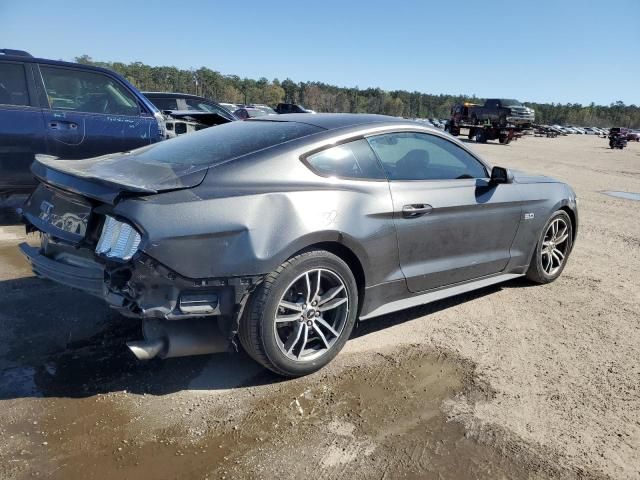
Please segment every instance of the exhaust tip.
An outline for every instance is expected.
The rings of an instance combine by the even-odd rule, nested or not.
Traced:
[[[158,356],[165,348],[165,341],[161,338],[152,340],[132,341],[126,343],[131,352],[135,355],[138,360],[149,360]]]

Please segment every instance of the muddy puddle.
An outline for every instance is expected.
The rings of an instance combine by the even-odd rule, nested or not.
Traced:
[[[327,371],[302,379],[281,381],[267,372],[260,373],[263,382],[250,381],[246,390],[249,394],[241,406],[207,401],[207,391],[185,397],[178,395],[149,395],[109,389],[111,393],[87,395],[77,399],[67,396],[23,399],[21,410],[11,414],[12,403],[5,404],[2,432],[6,444],[0,448],[5,478],[42,477],[70,480],[128,478],[145,479],[266,478],[438,478],[442,479],[481,478],[493,479],[545,478],[527,462],[506,457],[496,448],[479,443],[468,435],[460,424],[447,420],[442,403],[461,394],[479,399],[489,395],[474,384],[472,368],[442,355],[421,354],[406,355],[401,359],[379,354],[352,356],[338,374]],[[152,370],[148,373],[157,382],[162,377]],[[88,377],[82,380],[92,386],[92,380]],[[220,362],[229,361],[227,356],[220,356]],[[165,376],[171,377],[170,371],[163,368]]]

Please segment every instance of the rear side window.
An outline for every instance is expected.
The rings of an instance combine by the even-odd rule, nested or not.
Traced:
[[[0,63],[0,104],[10,105],[29,106],[29,100],[24,65],[16,63]]]
[[[361,139],[355,141],[343,144],[326,149],[309,156],[305,159],[309,166],[317,173],[323,176],[353,179],[385,179],[384,174],[373,151],[365,139]]]
[[[306,124],[291,122],[269,121],[250,121],[241,122],[232,122],[158,143],[132,151],[130,156],[132,160],[141,162],[195,165],[216,165],[231,159],[302,137],[323,131],[324,129]]]
[[[69,69],[42,66],[40,67],[50,107],[52,109],[116,115],[127,115],[131,116],[139,114],[139,107],[135,98],[120,84],[114,79],[101,73]]]

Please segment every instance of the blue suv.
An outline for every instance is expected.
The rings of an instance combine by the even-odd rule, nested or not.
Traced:
[[[36,154],[44,154],[66,159],[81,159],[132,149],[160,141],[165,137],[163,117],[154,105],[121,76],[109,70],[80,64],[34,58],[25,51],[0,49],[0,198],[33,190],[37,182],[31,175],[30,166]]]

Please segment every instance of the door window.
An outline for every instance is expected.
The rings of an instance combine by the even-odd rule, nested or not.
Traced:
[[[368,138],[369,143],[380,159],[387,175],[390,180],[437,180],[487,178],[486,168],[468,152],[446,139],[433,135],[411,132],[400,132],[375,136]]]
[[[40,66],[50,107],[53,109],[115,115],[138,115],[140,110],[136,100],[120,83],[107,75],[95,72]]]
[[[25,106],[29,106],[29,100],[24,65],[17,63],[0,63],[0,104]]]
[[[306,161],[311,168],[319,174],[323,176],[356,179],[385,179],[384,174],[381,169],[374,153],[365,138],[355,141],[332,147],[321,151],[307,157]]]

